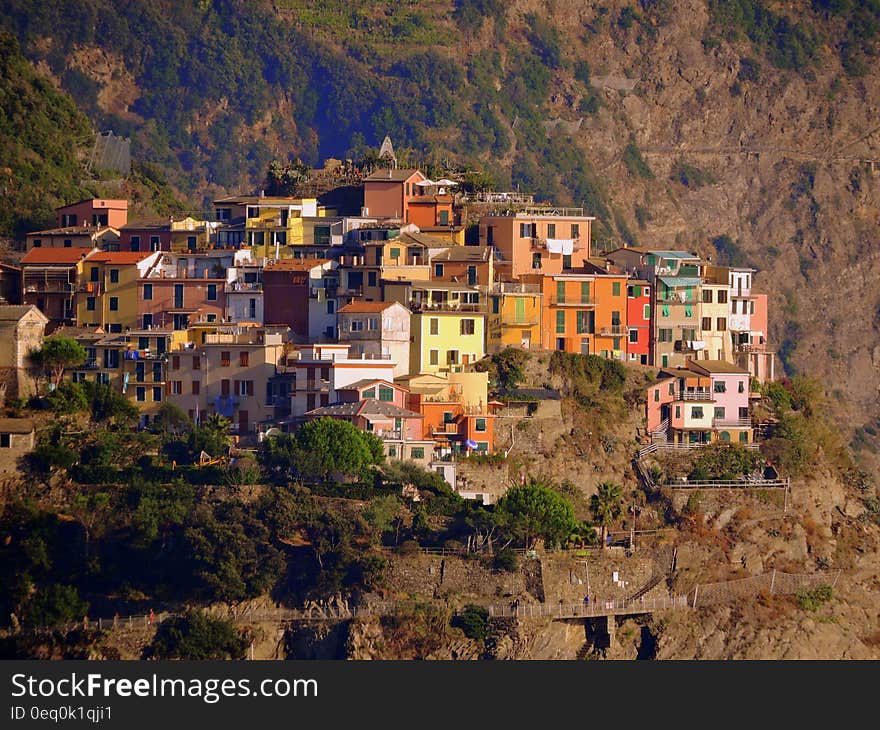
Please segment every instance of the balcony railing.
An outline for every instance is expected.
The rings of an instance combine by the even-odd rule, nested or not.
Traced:
[[[628,334],[628,329],[625,325],[613,324],[611,325],[605,325],[600,328],[599,334],[603,336],[623,336]]]
[[[263,290],[263,284],[260,282],[247,282],[235,281],[227,284],[227,292],[258,292]]]
[[[679,352],[696,352],[705,349],[705,341],[696,339],[690,340],[681,339],[681,340],[674,340],[674,351]]]
[[[531,240],[531,245],[532,249],[541,250],[548,250],[547,238],[535,236]],[[583,250],[584,246],[578,237],[574,239],[564,239],[567,240],[573,240],[573,245],[572,252],[577,252]],[[556,253],[562,253],[560,250]]]
[[[695,299],[682,299],[679,294],[672,293],[666,295],[658,294],[656,302],[667,304],[690,305],[694,305],[698,303]]]
[[[24,289],[25,293],[63,293],[68,294],[73,293],[76,289],[76,285],[70,282],[51,281],[42,281],[36,282],[32,280],[26,281]]]
[[[513,321],[506,321],[502,319],[500,323],[500,327],[511,327],[534,326],[540,324],[540,315],[536,313],[533,315],[528,315],[523,318],[517,319]]]
[[[674,396],[675,400],[688,401],[712,401],[713,399],[711,390],[707,389],[695,389],[693,390],[678,390]]]
[[[717,428],[734,427],[752,427],[752,422],[750,418],[713,418],[713,427]]]
[[[342,288],[338,289],[337,296],[342,297],[359,297],[363,296],[364,292],[362,286],[357,288]]]
[[[442,312],[484,313],[488,310],[485,303],[463,303],[456,301],[441,301],[435,302],[413,301],[409,306],[412,311],[417,312]]]
[[[582,307],[592,307],[596,306],[596,301],[590,297],[591,298],[577,297],[569,298],[565,297],[561,298],[557,296],[553,295],[550,299],[551,306]]]

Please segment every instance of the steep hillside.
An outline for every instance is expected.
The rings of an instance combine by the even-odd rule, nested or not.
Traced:
[[[880,3],[845,0],[801,0],[785,3],[756,0],[649,0],[602,3],[471,0],[416,2],[318,2],[314,0],[161,2],[108,0],[1,1],[0,26],[16,34],[30,60],[71,94],[98,127],[131,136],[135,157],[189,196],[195,209],[219,191],[259,186],[269,160],[294,156],[314,164],[329,156],[358,156],[388,133],[417,165],[480,165],[503,187],[516,184],[544,198],[584,206],[600,219],[594,230],[597,248],[628,242],[693,248],[721,260],[757,266],[757,284],[772,295],[771,334],[787,372],[808,370],[822,377],[834,399],[834,415],[867,465],[877,470],[880,366],[877,281],[880,263],[872,245],[878,239],[878,78],[875,51]]]

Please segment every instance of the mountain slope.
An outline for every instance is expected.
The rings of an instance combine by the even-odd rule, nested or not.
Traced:
[[[31,61],[57,78],[99,127],[132,136],[133,154],[190,196],[196,209],[220,191],[258,187],[271,158],[299,157],[313,164],[330,155],[356,157],[387,134],[419,165],[479,165],[503,187],[515,185],[562,204],[582,205],[600,219],[594,231],[597,249],[627,243],[693,248],[720,261],[756,266],[758,287],[771,293],[771,335],[787,372],[809,371],[824,379],[839,423],[868,466],[877,469],[880,368],[879,296],[871,285],[880,273],[874,245],[878,237],[878,82],[875,49],[880,3],[824,0],[783,3],[754,0],[648,0],[590,5],[569,0],[454,0],[424,2],[192,1],[51,0],[37,6],[21,0],[0,0],[1,23],[19,37]]]

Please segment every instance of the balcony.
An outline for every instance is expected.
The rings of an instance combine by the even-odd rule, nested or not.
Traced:
[[[235,281],[227,284],[226,289],[227,292],[261,292],[263,289],[263,284],[260,282],[249,282]]]
[[[50,281],[42,281],[38,282],[30,281],[25,281],[24,291],[26,294],[49,293],[55,293],[72,294],[76,289],[76,285],[70,282],[58,281]]]
[[[528,284],[513,282],[494,282],[491,288],[492,293],[513,294],[542,294],[542,289],[540,284]]]
[[[357,287],[355,288],[341,288],[337,290],[337,296],[344,298],[353,298],[362,297],[364,293],[363,287]]]
[[[421,302],[414,301],[410,303],[409,307],[414,313],[433,312],[448,312],[471,313],[487,313],[487,308],[486,304],[480,303],[462,303],[455,301]]]
[[[697,352],[705,349],[705,341],[703,340],[680,339],[674,341],[674,352]]]
[[[531,237],[531,246],[532,250],[549,251],[547,240],[544,237]],[[563,240],[573,240],[572,253],[580,251],[584,249],[584,247],[581,243],[579,238],[574,239],[560,239]],[[563,254],[562,250],[551,252],[552,253],[556,253]]]
[[[752,426],[752,422],[750,418],[720,418],[722,419],[713,418],[713,428],[737,428],[750,427]]]
[[[329,392],[330,386],[330,381],[327,379],[314,379],[312,380],[306,380],[304,389],[297,388],[295,392]]]
[[[673,398],[678,401],[700,401],[709,402],[713,401],[712,391],[708,389],[699,389],[682,390],[678,390]]]
[[[335,299],[337,296],[339,291],[337,287],[311,287],[309,295],[310,299],[315,299],[319,301],[325,301],[328,299]],[[350,292],[354,290],[346,290]]]
[[[596,301],[591,298],[578,297],[570,298],[560,298],[554,295],[550,299],[550,305],[557,307],[596,307]]]
[[[603,325],[599,330],[599,334],[602,336],[609,336],[618,337],[628,335],[628,330],[627,326],[616,324],[612,324],[610,325]]]
[[[531,326],[535,326],[540,324],[540,314],[536,313],[532,315],[528,315],[523,318],[512,321],[506,321],[502,319],[500,326],[504,328]]]

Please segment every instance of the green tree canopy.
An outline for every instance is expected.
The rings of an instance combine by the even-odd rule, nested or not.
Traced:
[[[57,388],[61,382],[65,368],[76,367],[86,362],[87,354],[85,348],[72,338],[60,336],[45,338],[42,348],[32,353],[31,358],[32,362],[50,375],[53,386]]]
[[[623,493],[621,485],[611,482],[603,482],[598,485],[596,494],[591,497],[590,507],[595,519],[602,527],[602,546],[605,546],[607,531],[622,514],[623,510]]]
[[[144,659],[221,660],[236,660],[243,659],[249,643],[248,638],[240,634],[231,621],[211,617],[200,611],[194,610],[182,616],[174,616],[161,623],[151,644],[144,652]]]
[[[515,539],[523,542],[530,549],[538,538],[542,538],[547,542],[557,544],[565,543],[572,535],[579,534],[584,526],[575,518],[571,504],[555,491],[540,483],[512,487],[497,503],[495,513],[496,517],[503,526],[502,530]]]

